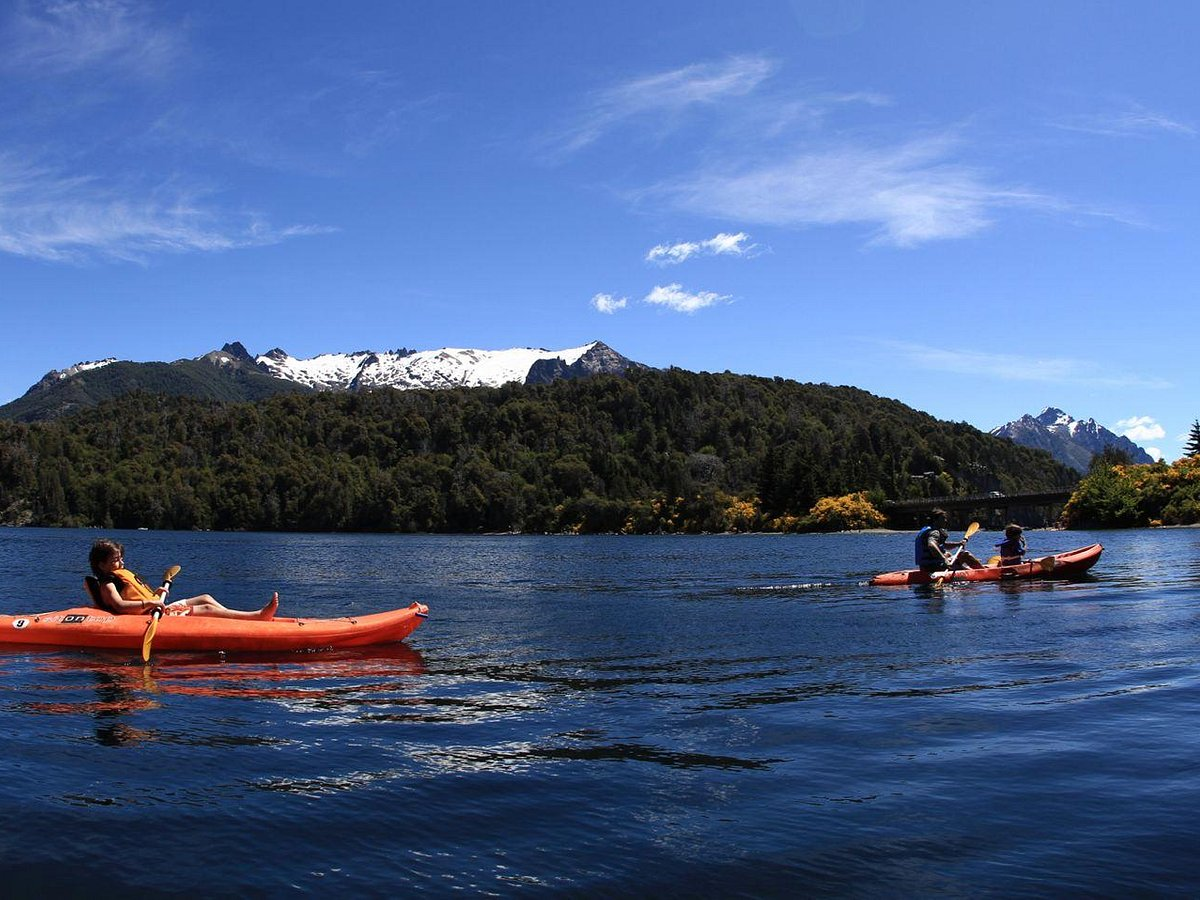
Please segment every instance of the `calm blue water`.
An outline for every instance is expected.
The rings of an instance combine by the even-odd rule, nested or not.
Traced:
[[[150,576],[181,563],[176,595],[209,591],[231,606],[256,607],[278,588],[284,614],[341,615],[427,601],[432,616],[406,644],[373,651],[271,658],[159,655],[147,671],[119,654],[0,651],[0,720],[6,777],[0,783],[0,883],[6,896],[285,896],[304,893],[666,896],[1193,895],[1200,893],[1200,589],[1200,530],[1029,534],[1037,556],[1100,540],[1107,550],[1088,581],[924,588],[867,588],[868,575],[908,563],[910,535],[683,537],[450,537],[123,533],[129,566]],[[1,613],[42,611],[74,604],[94,531],[0,531]],[[998,536],[981,532],[970,546],[984,556]]]

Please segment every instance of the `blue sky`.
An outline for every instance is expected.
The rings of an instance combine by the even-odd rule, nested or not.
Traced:
[[[1194,38],[1200,31],[1200,4],[1189,2],[754,2],[262,2],[28,2],[0,5],[0,296],[7,324],[0,362],[0,402],[16,398],[48,370],[108,356],[139,360],[189,358],[238,339],[256,354],[280,346],[296,357],[365,349],[572,347],[597,339],[646,364],[851,385],[984,430],[1048,405],[1100,422],[1173,460],[1195,418],[1200,120]]]

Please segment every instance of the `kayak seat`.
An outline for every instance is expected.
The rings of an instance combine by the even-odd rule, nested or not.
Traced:
[[[110,611],[107,605],[103,602],[98,579],[90,574],[84,578],[84,589],[95,606],[106,611]]]

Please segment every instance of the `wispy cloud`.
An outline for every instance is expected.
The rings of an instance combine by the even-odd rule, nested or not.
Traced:
[[[794,228],[860,226],[868,244],[910,248],[930,242],[973,237],[994,226],[1001,216],[1018,211],[1086,219],[1108,218],[1130,223],[1130,217],[1056,196],[1003,175],[995,152],[989,145],[972,141],[964,126],[935,127],[887,141],[880,134],[895,134],[897,125],[862,117],[892,104],[891,98],[873,90],[837,91],[818,85],[799,85],[779,77],[779,63],[764,56],[741,56],[627,80],[592,95],[585,114],[551,141],[559,159],[613,136],[661,140],[662,152],[629,159],[629,165],[660,170],[623,194],[630,200],[738,223]],[[1107,119],[1080,117],[1073,126],[1118,128],[1129,133],[1154,129],[1193,133],[1191,125],[1137,107]],[[669,264],[696,254],[687,242],[653,249],[650,261]],[[832,116],[856,110],[859,115],[833,125]],[[614,139],[605,144],[621,154]]]
[[[258,214],[225,212],[208,201],[204,192],[169,183],[152,188],[125,185],[119,189],[89,177],[64,175],[0,157],[0,252],[48,261],[80,263],[103,258],[140,262],[160,253],[209,252],[275,244],[293,237],[326,232],[331,229],[308,226],[274,227]]]
[[[906,247],[933,240],[968,237],[989,226],[998,210],[1015,207],[1049,209],[1062,207],[1057,201],[1031,191],[992,183],[984,171],[953,161],[958,142],[949,136],[919,139],[893,147],[842,146],[816,148],[800,152],[782,160],[738,170],[716,169],[645,191],[642,195],[662,199],[691,212],[771,225],[800,226],[859,224],[874,229],[872,241]]]
[[[645,303],[662,306],[673,311],[690,314],[718,303],[730,301],[730,296],[709,292],[688,292],[677,282],[664,286],[657,286],[643,299]]]
[[[646,254],[645,261],[664,266],[678,264],[697,256],[713,256],[720,255],[745,256],[754,249],[754,245],[748,245],[749,235],[743,232],[734,234],[720,233],[709,239],[697,242],[680,242],[668,245],[657,245]]]
[[[1055,127],[1065,130],[1112,137],[1146,137],[1163,132],[1191,137],[1197,135],[1197,129],[1194,125],[1146,108],[1140,104],[1130,103],[1119,109],[1093,113],[1088,113],[1065,117],[1053,123]]]
[[[231,141],[264,118],[222,119],[231,97],[192,109],[162,87],[161,80],[175,72],[183,59],[195,62],[181,23],[164,19],[161,6],[129,0],[24,0],[0,16],[0,73],[13,88],[8,137],[0,136],[0,253],[53,262],[80,264],[104,260],[145,262],[160,254],[207,253],[276,244],[295,237],[334,231],[324,226],[274,224],[250,202],[225,200],[209,175],[192,175],[198,167],[212,173],[208,154],[197,154],[189,131],[216,117],[221,140]],[[389,120],[367,134],[368,143],[385,140]],[[185,127],[172,127],[174,109],[178,113]],[[366,71],[361,80],[378,79],[377,72]]]
[[[179,31],[153,21],[149,7],[125,0],[59,0],[55,2],[33,2],[22,4],[12,16],[0,44],[0,54],[5,68],[25,70],[30,74],[63,75],[102,67],[137,77],[158,77],[171,66],[182,48]]]
[[[1142,442],[1150,440],[1160,440],[1166,436],[1166,430],[1151,416],[1134,416],[1129,418],[1117,421],[1116,426],[1120,434],[1136,442]]]
[[[664,116],[669,121],[693,108],[709,106],[730,98],[743,97],[750,93],[770,75],[776,66],[771,60],[755,56],[738,56],[716,63],[697,64],[630,80],[594,94],[585,112],[569,127],[554,137],[551,142],[560,153],[572,153],[587,147],[619,126],[631,120],[653,117],[659,124]]]
[[[627,298],[618,298],[606,293],[598,293],[593,296],[591,303],[592,307],[602,313],[611,315],[625,308],[628,302]]]
[[[961,350],[899,341],[878,341],[878,345],[889,349],[904,361],[905,366],[960,375],[977,376],[995,380],[1060,384],[1082,384],[1099,387],[1157,389],[1171,388],[1171,383],[1160,378],[1120,372],[1096,362],[1063,357],[1035,357]]]

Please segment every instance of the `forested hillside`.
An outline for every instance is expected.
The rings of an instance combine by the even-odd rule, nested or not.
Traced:
[[[305,394],[234,403],[135,393],[51,423],[24,424],[0,420],[0,518],[9,523],[117,527],[283,530],[478,531],[718,531],[792,527],[820,498],[867,490],[873,499],[1062,487],[1074,483],[1075,475],[1042,452],[1029,450],[961,424],[947,423],[860,390],[733,375],[647,370],[546,385],[436,391],[381,390],[360,394]]]
[[[220,366],[201,360],[180,360],[173,363],[155,362],[144,363],[114,362],[59,381],[46,377],[20,398],[0,407],[0,418],[31,422],[59,418],[137,391],[228,402],[261,400],[275,395],[309,392],[307,387],[240,366]]]

